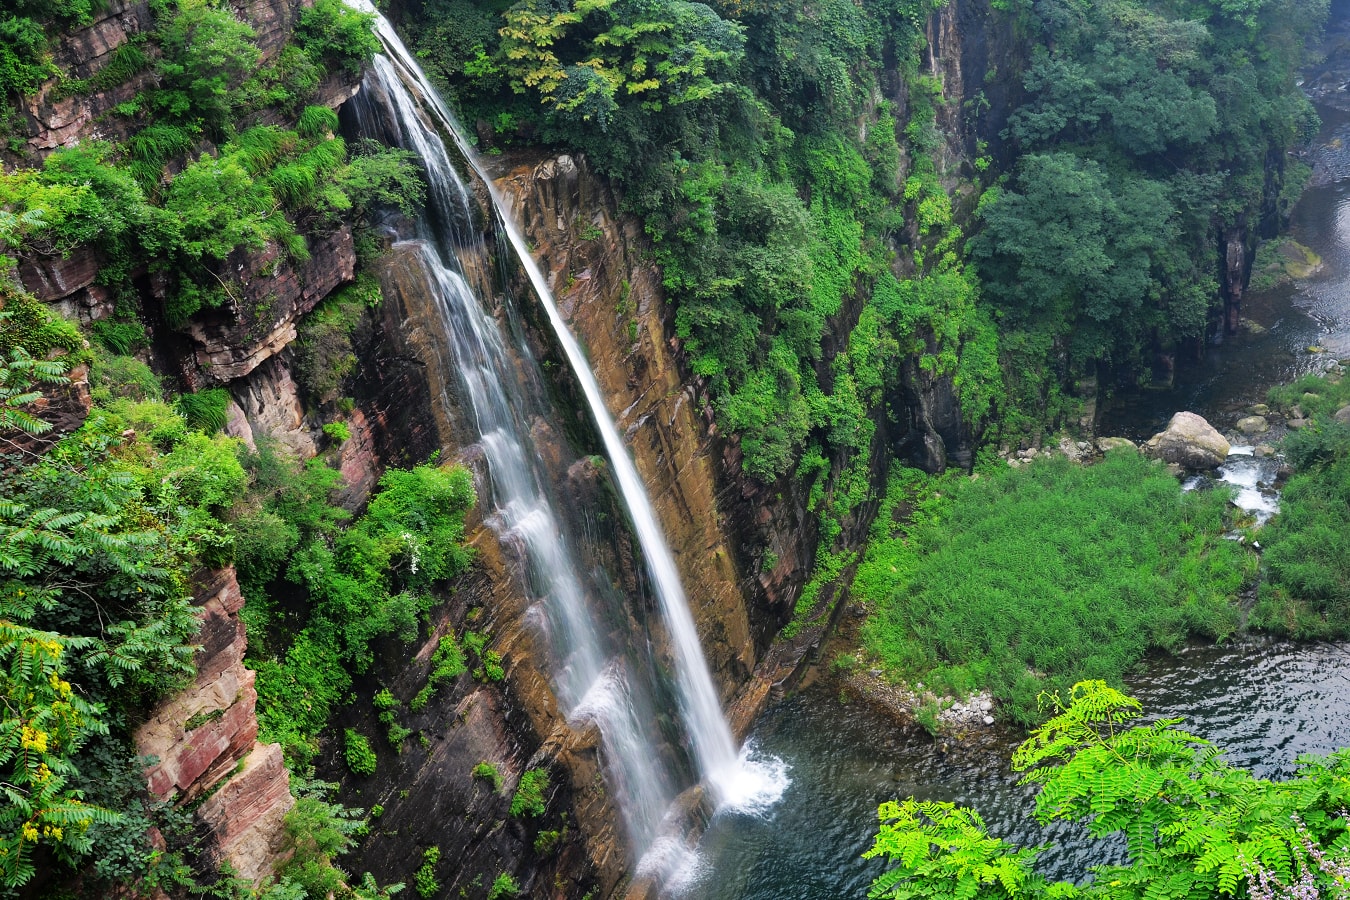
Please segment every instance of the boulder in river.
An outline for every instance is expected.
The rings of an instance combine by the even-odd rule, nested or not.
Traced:
[[[1097,440],[1098,449],[1103,453],[1122,448],[1128,448],[1132,450],[1138,450],[1137,445],[1132,441],[1123,437],[1102,437]]]
[[[1230,449],[1228,441],[1202,417],[1195,413],[1182,411],[1175,414],[1164,431],[1154,435],[1143,447],[1146,455],[1193,470],[1214,468],[1223,463]]]
[[[1240,419],[1236,424],[1237,430],[1243,434],[1252,435],[1264,433],[1269,430],[1269,424],[1266,418],[1261,415],[1252,415]]]

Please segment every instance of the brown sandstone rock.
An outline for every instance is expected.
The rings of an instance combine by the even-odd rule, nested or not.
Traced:
[[[218,861],[227,861],[240,876],[255,882],[270,872],[282,842],[281,820],[294,802],[279,746],[257,744],[255,673],[242,665],[247,640],[238,614],[244,600],[232,567],[198,573],[194,595],[201,623],[196,678],[186,689],[164,700],[134,735],[138,754],[156,759],[146,773],[149,790],[158,798],[189,802],[214,790],[197,811],[214,838],[207,852]]]

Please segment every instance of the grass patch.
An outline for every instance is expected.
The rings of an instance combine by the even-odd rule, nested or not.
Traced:
[[[1272,388],[1268,393],[1268,403],[1275,408],[1288,413],[1296,404],[1308,418],[1329,418],[1341,407],[1350,402],[1350,379],[1342,379],[1337,382],[1328,381],[1325,377],[1308,373],[1292,383]]]
[[[1350,634],[1350,426],[1333,421],[1329,416],[1348,396],[1350,385],[1307,375],[1291,385],[1271,390],[1272,399],[1297,397],[1314,421],[1285,439],[1283,450],[1297,471],[1282,491],[1280,514],[1262,531],[1264,572],[1258,602],[1251,616],[1251,625],[1303,639],[1342,638]]]
[[[870,608],[863,630],[863,647],[895,677],[922,678],[939,690],[960,693],[988,688],[1015,720],[1029,725],[1037,719],[1036,697],[1042,689],[1063,690],[1084,677],[1119,682],[1124,671],[1152,648],[1175,648],[1190,634],[1222,639],[1238,627],[1238,614],[1232,599],[1254,572],[1254,558],[1239,545],[1222,537],[1229,520],[1226,491],[1184,492],[1162,468],[1129,451],[1119,451],[1086,469],[1056,458],[1023,469],[999,471],[974,479],[953,475],[933,479],[907,470],[892,476],[887,497],[854,584],[854,594]]]

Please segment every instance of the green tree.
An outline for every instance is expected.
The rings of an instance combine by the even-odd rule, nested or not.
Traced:
[[[200,119],[210,128],[219,129],[230,122],[239,93],[235,90],[256,68],[262,54],[252,42],[256,34],[250,26],[236,17],[229,7],[217,7],[204,0],[177,0],[177,9],[171,19],[161,26],[156,36],[164,53],[157,67],[163,83],[154,94],[154,102],[161,112],[175,119]]]
[[[1119,900],[1167,897],[1210,900],[1215,897],[1342,896],[1350,883],[1350,836],[1344,811],[1350,802],[1350,749],[1325,757],[1301,756],[1296,777],[1284,782],[1265,781],[1229,764],[1209,742],[1177,728],[1180,718],[1127,728],[1141,714],[1140,703],[1096,680],[1075,684],[1065,705],[1056,694],[1047,698],[1055,714],[1014,753],[1013,769],[1025,773],[1024,783],[1040,784],[1033,815],[1042,826],[1057,821],[1082,823],[1092,838],[1123,837],[1126,862],[1093,867],[1091,878],[1081,883],[1049,882],[1033,868],[1041,848],[1021,849],[989,835],[976,811],[940,802],[888,802],[879,807],[880,831],[866,858],[884,858],[892,868],[875,880],[869,898],[1109,898]]]
[[[118,819],[115,813],[86,803],[72,758],[92,736],[109,732],[101,706],[87,702],[73,688],[67,677],[73,651],[89,648],[93,640],[40,631],[0,618],[0,695],[4,715],[0,719],[0,771],[4,772],[4,803],[0,805],[0,882],[10,889],[26,883],[35,873],[33,854],[39,844],[48,846],[62,863],[76,862],[91,846],[88,831],[92,823],[113,824]]]

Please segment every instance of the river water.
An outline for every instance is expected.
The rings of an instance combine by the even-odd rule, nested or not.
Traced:
[[[1041,857],[1041,870],[1051,877],[1073,877],[1088,865],[1111,861],[1120,849],[1091,844],[1083,832],[1059,822],[1056,829],[1040,830],[1028,817],[1033,790],[1019,785],[1007,762],[1022,735],[994,728],[964,742],[937,743],[917,726],[903,726],[864,703],[847,703],[825,682],[776,704],[758,721],[751,740],[760,752],[782,759],[792,780],[780,802],[764,816],[724,815],[715,817],[701,843],[702,874],[685,896],[702,900],[817,900],[823,898],[862,898],[885,864],[860,858],[876,831],[876,807],[882,801],[910,796],[951,801],[977,808],[994,834],[1022,844],[1057,843]],[[1265,330],[1245,332],[1211,348],[1203,362],[1178,367],[1173,389],[1147,392],[1110,410],[1103,431],[1142,439],[1161,429],[1175,410],[1198,410],[1225,431],[1274,386],[1350,354],[1350,114],[1320,105],[1324,126],[1315,154],[1320,178],[1301,200],[1292,219],[1292,237],[1321,255],[1324,269],[1306,281],[1246,297],[1243,314]],[[1268,778],[1289,776],[1296,756],[1350,746],[1350,644],[1291,644],[1253,636],[1221,646],[1191,646],[1177,656],[1150,658],[1127,683],[1149,717],[1184,716],[1188,729],[1224,748],[1230,760]],[[1309,346],[1321,346],[1327,353],[1308,353]]]

